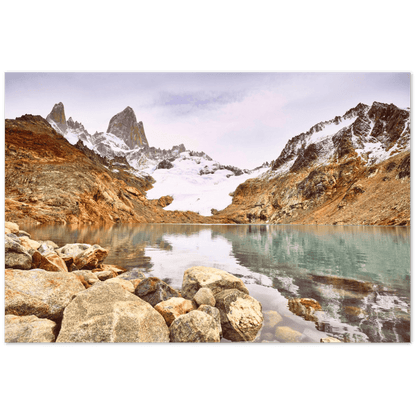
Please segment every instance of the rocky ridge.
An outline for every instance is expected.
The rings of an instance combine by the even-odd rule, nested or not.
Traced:
[[[234,193],[232,204],[218,213],[240,223],[264,223],[386,225],[410,225],[410,124],[409,111],[394,106],[376,102],[371,106],[360,104],[348,111],[341,117],[336,117],[329,121],[316,124],[310,130],[291,139],[267,172],[238,186]]]
[[[151,200],[146,199],[146,191],[152,187],[153,179],[147,175],[139,175],[121,156],[112,160],[99,155],[80,142],[74,147],[44,119],[39,116],[26,115],[14,120],[6,120],[5,127],[5,216],[8,221],[30,221],[38,223],[83,223],[106,222],[112,223],[123,222],[189,222],[196,223],[229,222],[223,218],[213,220],[189,211],[182,212],[174,211],[165,212],[162,208],[171,202],[170,197]]]

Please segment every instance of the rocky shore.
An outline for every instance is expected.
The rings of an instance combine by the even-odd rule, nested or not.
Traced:
[[[137,268],[129,271],[116,266],[103,263],[109,251],[97,245],[74,243],[59,247],[53,241],[35,241],[15,223],[5,222],[5,342],[62,342],[220,342],[221,338],[237,342],[254,341],[260,333],[264,320],[261,303],[249,295],[249,291],[241,280],[225,271],[208,267],[193,267],[185,270],[181,290],[176,290],[157,277],[146,278]]]

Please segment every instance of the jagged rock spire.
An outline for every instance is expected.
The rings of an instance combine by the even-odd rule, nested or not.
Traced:
[[[147,147],[149,146],[144,130],[143,124],[141,121],[138,123],[134,112],[132,108],[128,106],[121,112],[112,117],[109,123],[108,127],[107,132],[115,135],[120,138],[132,149],[138,146],[143,147]]]
[[[64,106],[62,102],[57,103],[59,104],[55,104],[52,110],[46,118],[47,121],[51,123],[51,122],[55,123],[60,130],[64,133],[66,132],[67,128],[67,123],[65,115]]]

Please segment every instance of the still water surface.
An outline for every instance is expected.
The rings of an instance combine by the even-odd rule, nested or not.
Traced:
[[[111,251],[104,263],[117,265],[130,269],[139,267],[147,277],[157,276],[180,290],[184,271],[191,266],[208,266],[225,270],[241,278],[253,296],[261,302],[268,319],[256,341],[283,342],[318,342],[328,334],[346,342],[410,342],[410,229],[397,227],[254,225],[129,224],[108,226],[22,226],[34,239],[55,241],[59,246],[69,243],[81,242],[101,245]],[[323,311],[318,313],[319,322],[310,322],[288,311],[288,298],[314,298],[321,304]],[[370,282],[374,285],[371,291],[359,291],[348,279]],[[334,281],[327,276],[338,276],[346,279]]]

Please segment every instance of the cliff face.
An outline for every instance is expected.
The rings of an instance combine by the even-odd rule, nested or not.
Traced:
[[[164,200],[147,200],[144,193],[152,187],[152,177],[138,177],[132,174],[130,166],[120,159],[110,161],[98,155],[80,143],[75,147],[54,130],[47,121],[39,116],[26,115],[14,120],[6,120],[5,131],[5,213],[6,221],[48,223],[84,223],[105,222],[109,223],[126,222],[179,222],[188,223],[228,222],[223,218],[213,220],[191,212],[164,211],[162,207],[168,202]]]
[[[107,133],[110,133],[122,139],[130,149],[132,149],[138,146],[141,147],[148,147],[148,142],[144,132],[143,122],[138,123],[134,112],[131,107],[126,107],[126,109],[112,117],[110,121],[108,126]]]
[[[257,178],[247,181],[239,186],[234,193],[232,204],[219,213],[239,223],[345,224],[364,225],[410,225],[410,128],[409,111],[400,109],[395,106],[375,102],[371,107],[360,104],[342,116],[326,122],[319,123],[306,132],[292,138],[277,159],[272,163],[269,171]]]

